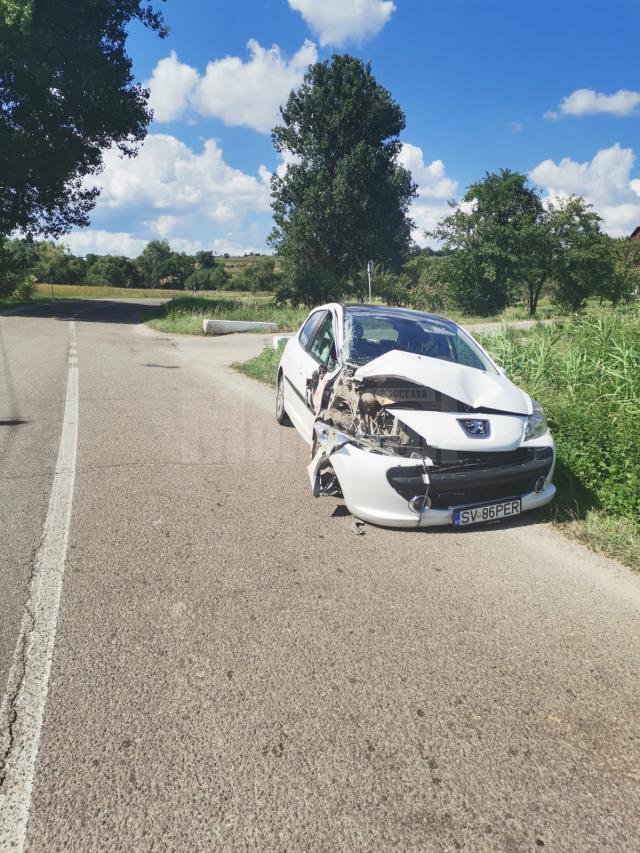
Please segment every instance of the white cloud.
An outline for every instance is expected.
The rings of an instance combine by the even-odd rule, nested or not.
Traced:
[[[219,238],[214,240],[211,247],[214,252],[219,255],[228,254],[232,256],[240,256],[251,252],[265,254],[266,252],[265,248],[252,246],[234,239],[233,234],[226,237]]]
[[[350,40],[360,43],[378,33],[388,21],[396,8],[393,0],[288,0],[291,9],[300,13],[311,30],[318,35],[321,46],[334,45],[339,46]]]
[[[88,185],[100,187],[101,194],[92,216],[93,229],[73,233],[66,239],[73,250],[83,255],[88,252],[114,253],[136,256],[150,239],[168,239],[175,250],[190,251],[214,247],[217,240],[247,252],[260,244],[268,225],[270,200],[268,183],[269,171],[262,165],[255,176],[234,168],[225,161],[223,151],[214,139],[204,141],[200,150],[194,150],[172,135],[149,134],[136,159],[122,158],[116,150],[106,151],[104,172],[88,181]]]
[[[171,236],[180,222],[180,218],[178,216],[170,215],[160,215],[157,219],[147,223],[150,229],[154,231],[160,238],[165,239]]]
[[[414,180],[418,185],[418,190],[420,197],[426,197],[442,199],[449,199],[454,195],[457,189],[457,181],[446,176],[443,160],[435,160],[426,166],[422,149],[411,144],[403,143],[399,158],[399,162],[412,173]]]
[[[182,117],[189,108],[203,116],[220,118],[227,125],[249,127],[263,133],[269,132],[279,119],[279,107],[285,103],[291,90],[299,86],[308,66],[318,60],[316,46],[307,40],[289,60],[276,44],[267,50],[252,38],[248,43],[250,58],[245,63],[240,57],[232,56],[209,62],[203,76],[196,69],[179,61],[175,53],[160,61],[155,68],[148,84],[151,92],[150,103],[155,111],[155,119],[160,122],[171,121]]]
[[[66,236],[61,242],[69,247],[72,253],[79,256],[84,256],[91,253],[98,254],[112,254],[133,257],[138,255],[144,248],[147,241],[134,238],[131,234],[124,232],[110,232],[99,229],[95,230],[90,229],[71,233]]]
[[[624,236],[640,223],[640,204],[638,200],[640,181],[630,179],[636,156],[631,149],[623,148],[617,143],[609,148],[598,151],[590,162],[579,163],[567,157],[557,163],[549,159],[537,165],[530,173],[531,179],[545,190],[548,199],[565,198],[573,194],[584,196],[604,220],[602,228],[614,236]]]
[[[122,158],[115,149],[105,153],[105,171],[92,182],[101,188],[99,207],[115,209],[145,209],[165,217],[159,221],[159,228],[175,223],[175,216],[181,213],[196,213],[215,221],[239,217],[248,211],[265,211],[269,209],[269,196],[264,181],[233,168],[225,162],[222,150],[214,139],[206,140],[199,154],[172,135],[149,134],[137,158]]]
[[[198,82],[199,76],[197,70],[186,64],[180,63],[175,52],[173,50],[168,58],[160,60],[153,71],[151,78],[146,84],[150,91],[149,105],[153,109],[155,120],[161,122],[169,122],[180,118],[186,109],[190,95]]]
[[[433,240],[426,238],[424,232],[433,230],[439,220],[449,212],[447,201],[455,195],[459,183],[447,176],[443,160],[435,160],[427,165],[424,161],[424,154],[420,147],[407,143],[403,143],[399,158],[399,162],[412,173],[414,180],[418,185],[418,197],[411,207],[410,215],[417,225],[412,234],[413,239],[419,246],[435,245]]]
[[[193,103],[201,114],[221,118],[226,124],[248,126],[262,132],[269,132],[278,119],[278,109],[286,101],[291,90],[299,86],[308,66],[318,60],[315,44],[307,40],[288,62],[277,45],[266,49],[253,39],[247,43],[251,58],[246,63],[236,56],[210,62],[193,95]]]
[[[548,111],[545,116],[551,119],[557,119],[564,115],[581,116],[602,113],[624,116],[636,114],[640,105],[640,92],[625,90],[620,90],[611,94],[606,94],[590,89],[578,89],[563,98],[557,110]]]

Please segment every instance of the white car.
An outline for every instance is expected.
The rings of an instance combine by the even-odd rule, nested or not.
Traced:
[[[399,308],[331,303],[314,309],[284,350],[278,369],[276,416],[281,425],[289,419],[312,448],[309,474],[314,495],[341,495],[353,516],[373,524],[392,527],[463,526],[508,518],[549,503],[554,496],[555,447],[541,407],[514,384],[472,336],[454,322],[426,313]]]

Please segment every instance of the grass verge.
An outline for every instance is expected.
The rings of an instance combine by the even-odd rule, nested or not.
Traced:
[[[276,322],[280,331],[291,331],[298,328],[308,313],[306,309],[282,307],[275,304],[272,300],[249,298],[240,299],[189,297],[182,296],[163,305],[150,309],[145,321],[157,330],[171,334],[203,334],[202,323],[204,319],[211,319]]]
[[[264,383],[276,387],[277,370],[283,350],[283,346],[278,348],[267,347],[257,356],[243,363],[236,363],[232,365],[238,371],[250,377],[258,380]]]

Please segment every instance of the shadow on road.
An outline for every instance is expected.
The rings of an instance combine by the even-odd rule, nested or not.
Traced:
[[[66,321],[73,319],[80,323],[87,322],[125,324],[137,324],[141,322],[146,312],[154,306],[146,300],[126,302],[114,300],[80,300],[71,299],[45,303],[36,303],[13,309],[4,316],[57,320]]]

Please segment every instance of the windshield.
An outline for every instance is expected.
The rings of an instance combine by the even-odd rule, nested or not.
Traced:
[[[344,355],[347,362],[363,365],[391,350],[400,350],[452,362],[494,374],[498,372],[478,346],[455,325],[439,321],[426,314],[408,311],[395,313],[381,309],[377,311],[369,309],[347,308],[345,312]]]

